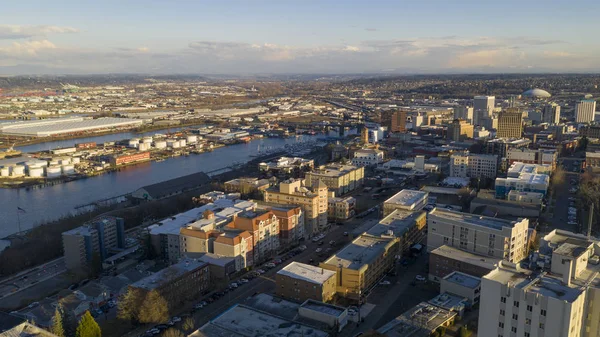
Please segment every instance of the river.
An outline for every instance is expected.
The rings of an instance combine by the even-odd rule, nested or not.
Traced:
[[[143,186],[202,171],[210,171],[226,167],[238,162],[246,162],[253,159],[251,155],[257,153],[259,144],[262,149],[269,147],[277,148],[300,141],[314,140],[320,136],[303,136],[299,138],[268,138],[256,140],[246,144],[240,144],[219,148],[214,151],[195,155],[177,157],[160,162],[149,162],[125,168],[118,172],[38,189],[27,190],[23,189],[0,189],[0,199],[2,203],[0,210],[0,238],[6,237],[19,231],[19,222],[22,230],[30,229],[37,225],[75,212],[74,206],[129,193]],[[140,135],[121,133],[119,134],[85,138],[86,139],[58,141],[21,147],[20,151],[34,151],[72,145],[77,142],[120,140]],[[25,212],[17,213],[18,207],[22,208]]]

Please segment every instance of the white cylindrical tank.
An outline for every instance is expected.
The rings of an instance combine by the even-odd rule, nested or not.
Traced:
[[[10,174],[10,168],[8,167],[4,167],[0,168],[0,176],[4,177],[8,177]]]
[[[155,148],[159,149],[163,149],[167,147],[167,142],[165,141],[155,141],[154,145],[155,147]]]
[[[180,147],[185,147],[187,143],[185,139],[181,139],[180,141],[179,139]]]
[[[49,162],[49,166],[56,166],[60,164],[59,161],[60,160],[54,159]]]
[[[144,137],[142,141],[143,143],[147,143],[151,144],[153,140],[153,138],[151,137]]]
[[[197,142],[197,136],[195,135],[187,135],[186,139],[187,141],[187,143],[192,144]]]
[[[71,163],[71,159],[69,158],[63,158],[59,160],[60,165],[66,165]]]
[[[49,178],[55,178],[60,176],[61,174],[61,167],[59,166],[50,166],[46,168],[46,176]]]
[[[167,140],[167,146],[173,148],[179,148],[181,146],[179,141],[177,140],[169,139],[171,140]]]
[[[72,159],[72,163],[75,164],[79,164],[81,160],[80,157],[73,157]]]
[[[140,143],[138,146],[138,150],[141,151],[145,151],[149,150],[151,145],[150,143],[147,143],[143,142],[145,143]]]
[[[61,171],[63,175],[68,175],[75,174],[75,172],[74,165],[70,164],[68,165],[64,165],[61,167]]]
[[[136,138],[132,138],[134,139],[130,139],[128,143],[128,146],[133,148],[137,148],[140,142],[140,140]]]
[[[16,176],[23,176],[25,173],[25,167],[21,165],[17,165],[12,168],[12,172],[11,175]]]
[[[29,176],[32,177],[42,177],[44,173],[44,168],[42,167],[30,167],[29,170]]]

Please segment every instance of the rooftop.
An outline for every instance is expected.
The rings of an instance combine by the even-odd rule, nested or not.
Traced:
[[[57,336],[47,331],[27,322],[24,322],[4,332],[0,332],[0,337],[32,337],[36,336],[45,337],[57,337]]]
[[[359,167],[354,166],[350,165],[334,164],[325,165],[318,168],[306,174],[317,175],[322,176],[335,177],[346,174],[352,171],[359,169]]]
[[[468,264],[475,265],[491,270],[495,269],[501,259],[487,256],[482,256],[460,250],[456,248],[444,245],[433,250],[430,254],[434,254],[443,256],[454,260],[458,260]]]
[[[427,336],[444,323],[456,316],[456,313],[430,304],[426,302],[422,302],[410,309],[390,322],[381,327],[378,332],[383,333],[389,336],[416,337]]]
[[[464,213],[437,207],[429,213],[428,220],[435,217],[441,218],[446,220],[462,222],[472,225],[485,227],[501,231],[503,228],[507,227],[511,228],[523,221],[529,221],[526,219],[520,219],[520,221],[513,221],[476,215],[468,213]]]
[[[205,262],[187,259],[176,264],[172,265],[138,281],[131,285],[132,287],[150,290],[157,288],[172,281],[172,280],[182,276],[189,272],[193,271],[202,267],[207,264]]]
[[[322,284],[336,274],[334,271],[326,270],[322,268],[294,261],[289,264],[279,271],[278,270],[277,274],[309,282],[318,284]]]
[[[346,311],[346,308],[341,307],[334,305],[308,299],[299,307],[319,312],[328,315],[332,316],[339,317]]]
[[[384,218],[376,225],[369,229],[366,233],[367,234],[377,237],[383,235],[387,235],[399,237],[403,235],[410,227],[414,226],[418,218],[425,217],[425,213],[421,211],[415,212],[397,209]]]
[[[480,278],[463,273],[455,271],[450,274],[444,277],[443,281],[454,283],[469,288],[474,289],[480,286],[481,282]]]
[[[361,235],[335,254],[322,263],[334,266],[357,270],[370,263],[384,252],[388,244],[392,242],[393,238],[385,238],[375,237],[368,235]]]
[[[419,200],[427,198],[428,193],[423,191],[419,191],[404,189],[399,192],[384,202],[387,204],[394,204],[407,207],[413,207]]]
[[[329,334],[323,331],[301,324],[280,318],[273,315],[257,311],[249,307],[237,304],[232,307],[189,336],[192,337],[260,337],[264,336],[277,337],[304,336],[302,337],[327,337]]]
[[[453,294],[446,292],[440,294],[427,302],[440,308],[450,311],[454,310],[455,308],[464,307],[468,303],[468,299],[464,297]]]

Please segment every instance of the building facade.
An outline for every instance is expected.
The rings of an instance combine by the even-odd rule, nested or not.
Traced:
[[[444,245],[450,246],[476,254],[485,255],[503,259],[515,263],[524,259],[528,252],[528,232],[529,220],[525,218],[517,221],[512,221],[447,210],[448,209],[436,208],[428,214],[427,221],[428,225],[427,248],[429,252]]]
[[[429,279],[434,282],[441,282],[442,279],[453,272],[459,272],[481,278],[496,268],[501,259],[489,256],[476,254],[453,247],[444,245],[431,251],[429,255]]]
[[[281,247],[286,247],[297,244],[299,240],[306,237],[304,222],[304,213],[301,207],[271,207],[270,209],[277,218],[279,222],[279,238]]]
[[[428,193],[423,191],[417,191],[405,189],[397,193],[393,196],[386,200],[383,205],[383,215],[384,217],[390,214],[395,210],[418,211],[422,209],[427,203],[428,197]]]
[[[335,272],[318,267],[297,262],[292,262],[279,271],[275,276],[276,289],[275,294],[280,297],[292,300],[301,303],[310,299],[322,302],[329,302],[333,300],[336,293],[336,283]]]
[[[396,111],[392,113],[391,118],[390,128],[390,132],[406,132],[406,123],[407,115],[406,111]]]
[[[360,167],[375,165],[382,163],[384,159],[384,152],[378,149],[374,148],[366,148],[355,151],[354,156],[352,159],[352,165],[357,166],[362,166]]]
[[[474,107],[460,106],[454,108],[454,116],[453,114],[454,119],[462,119],[467,121],[468,123],[473,124],[473,121]]]
[[[593,122],[595,117],[596,104],[596,100],[582,100],[575,104],[575,122],[580,123],[586,123]]]
[[[475,96],[474,99],[473,111],[474,117],[474,125],[481,125],[483,118],[491,117],[495,107],[495,96]]]
[[[252,234],[246,231],[226,231],[216,238],[213,244],[213,253],[220,256],[231,257],[235,259],[235,269],[238,271],[251,267],[255,264],[254,259],[254,242]]]
[[[356,199],[352,197],[339,198],[335,197],[329,197],[328,200],[328,219],[336,221],[342,221],[346,220],[351,217],[355,214]]]
[[[542,120],[544,123],[553,124],[559,124],[560,122],[560,112],[561,108],[559,104],[553,103],[548,103],[543,107],[542,112]]]
[[[556,163],[558,158],[558,153],[556,150],[540,149],[534,149],[522,148],[518,149],[514,148],[508,150],[506,155],[509,166],[516,162],[520,162],[526,164],[551,165],[553,171],[556,167]]]
[[[259,263],[265,261],[269,258],[273,257],[280,249],[280,227],[279,220],[272,211],[250,211],[241,213],[231,222],[224,228],[228,229],[248,232],[252,237],[252,241],[254,245],[252,249],[254,263]]]
[[[521,138],[523,131],[523,116],[522,112],[518,111],[503,111],[499,113],[498,122],[498,126],[496,136],[498,138],[505,138],[509,139],[514,138]]]
[[[364,167],[360,166],[345,165],[339,164],[328,164],[330,165],[325,165],[305,174],[305,181],[306,185],[311,186],[315,185],[320,180],[328,187],[330,191],[334,192],[336,196],[341,196],[354,190],[361,187],[363,185],[364,177]]]
[[[451,123],[448,126],[447,139],[451,141],[463,141],[467,139],[472,139],[473,135],[474,127],[465,120],[456,119]]]
[[[450,177],[471,178],[488,178],[492,179],[496,177],[497,173],[498,158],[497,155],[481,154],[474,154],[466,152],[458,152],[452,154],[450,158]]]

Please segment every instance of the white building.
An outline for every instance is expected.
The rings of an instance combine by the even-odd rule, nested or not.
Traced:
[[[540,252],[551,261],[544,271],[536,272],[521,268],[516,265],[504,262],[497,268],[482,278],[480,307],[487,310],[480,310],[478,336],[486,337],[509,336],[550,337],[591,337],[600,335],[600,295],[598,275],[600,271],[599,259],[600,247],[597,241],[591,240],[584,236],[556,229],[541,240]]]
[[[545,174],[539,174],[521,173],[518,177],[496,178],[495,183],[495,196],[499,199],[505,199],[509,192],[515,190],[519,192],[531,192],[540,193],[546,195],[549,185],[549,176]]]
[[[525,203],[538,205],[542,205],[544,195],[542,193],[530,192],[523,192],[512,190],[507,195],[507,200],[521,203]]]
[[[383,205],[383,215],[384,217],[388,215],[397,209],[403,210],[414,211],[418,211],[422,209],[427,203],[429,193],[427,192],[404,189],[399,192],[385,201]]]
[[[558,104],[554,103],[550,103],[546,105],[545,105],[542,110],[542,119],[544,123],[555,124],[559,124],[560,122],[560,112],[561,108]]]
[[[495,107],[495,96],[474,96],[474,102],[473,111],[474,125],[481,125],[483,119],[491,117]]]
[[[461,153],[455,153],[451,155],[450,162],[450,177],[473,178],[488,178],[492,179],[496,177],[497,171],[498,158],[497,155],[479,154],[473,154],[466,152]]]
[[[594,121],[596,106],[596,100],[583,100],[575,104],[575,122],[580,123],[588,123]]]
[[[365,166],[376,165],[382,163],[384,159],[384,154],[382,150],[376,149],[360,149],[354,153],[354,156],[352,160],[352,164],[356,166]]]
[[[453,247],[476,254],[491,256],[513,262],[519,262],[527,256],[528,233],[529,219],[522,219],[512,221],[447,210],[442,208],[436,208],[428,214],[427,221],[428,225],[427,248],[428,252],[445,245]]]

